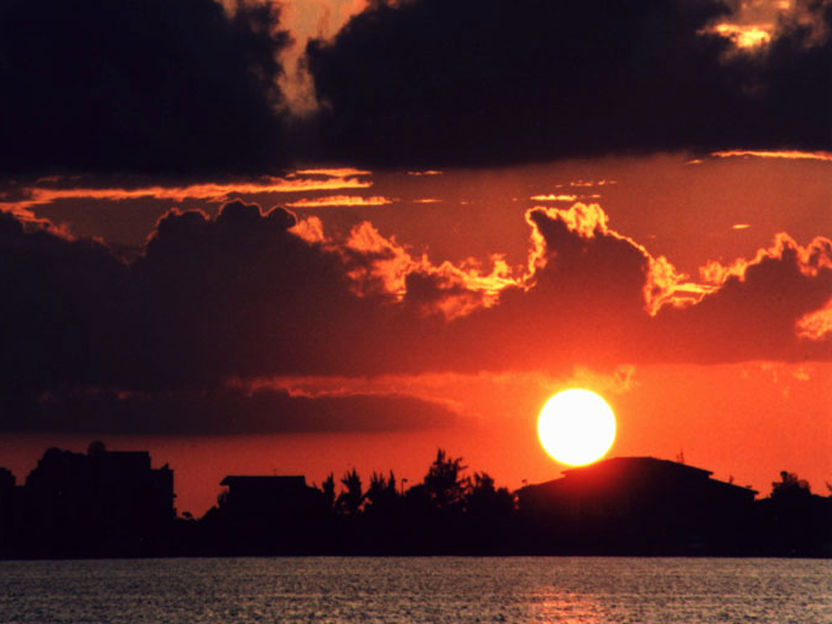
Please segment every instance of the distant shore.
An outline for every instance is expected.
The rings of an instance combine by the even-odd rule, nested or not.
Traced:
[[[618,457],[565,471],[562,478],[509,491],[485,473],[466,474],[462,461],[439,449],[422,482],[404,489],[393,474],[372,474],[367,488],[355,469],[343,475],[338,492],[333,474],[319,487],[309,486],[303,476],[228,475],[221,483],[225,488],[215,505],[202,518],[176,515],[173,470],[167,466],[152,468],[149,453],[142,451],[111,451],[94,441],[85,455],[50,447],[21,486],[6,469],[0,469],[0,559],[24,559],[318,555],[359,556],[534,556],[538,555],[607,556],[832,557],[832,498],[811,493],[808,483],[784,470],[767,498],[756,500],[756,491],[713,479],[708,470],[650,457]]]

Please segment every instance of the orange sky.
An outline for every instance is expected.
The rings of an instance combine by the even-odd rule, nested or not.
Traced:
[[[470,469],[486,471],[511,488],[556,477],[561,468],[540,449],[535,430],[537,412],[551,394],[566,387],[583,386],[603,394],[618,416],[618,437],[609,454],[678,458],[766,494],[781,469],[795,471],[823,495],[832,477],[832,343],[823,296],[810,293],[831,272],[820,245],[799,273],[772,273],[781,262],[756,255],[785,231],[801,249],[832,234],[832,164],[826,160],[741,156],[693,159],[685,155],[602,159],[485,170],[413,171],[308,171],[266,181],[148,188],[90,181],[47,181],[7,194],[6,208],[62,226],[62,235],[95,237],[138,252],[160,215],[173,206],[216,215],[223,201],[238,197],[267,207],[292,204],[303,225],[295,230],[314,244],[349,250],[368,260],[354,276],[357,292],[386,294],[429,315],[423,331],[450,331],[440,344],[430,335],[401,336],[402,344],[367,346],[366,356],[403,364],[399,372],[378,375],[369,368],[349,374],[256,375],[231,381],[246,387],[276,388],[304,397],[407,396],[443,409],[445,423],[376,430],[234,434],[225,436],[6,433],[1,436],[3,462],[22,479],[48,444],[83,450],[91,439],[102,436],[111,448],[149,448],[155,464],[169,463],[176,470],[177,509],[200,514],[215,500],[220,479],[227,473],[300,474],[319,484],[330,471],[338,476],[355,465],[367,481],[372,470],[392,470],[414,483],[422,478],[437,446],[464,457]],[[645,255],[674,265],[681,297],[708,292],[703,302],[678,311],[657,305],[654,321],[629,265]],[[821,298],[816,310],[817,340],[796,339],[795,318],[781,328],[789,297]],[[535,205],[563,212],[536,212],[551,257],[533,273],[534,230],[524,214]],[[577,324],[572,335],[567,327],[511,328],[510,318]],[[607,225],[582,234],[576,203]],[[440,288],[437,299],[416,297],[416,276]],[[558,299],[586,307],[585,319],[551,307]],[[717,275],[733,266],[742,277],[725,286]],[[551,229],[570,214],[576,217],[575,231]],[[746,262],[761,263],[746,279]],[[793,345],[782,342],[783,332],[792,332]],[[574,275],[549,272],[566,265]],[[545,280],[557,280],[558,290],[549,291]],[[793,356],[805,346],[808,360]],[[344,336],[344,345],[365,349]]]
[[[538,410],[555,391],[580,386],[603,394],[618,416],[618,436],[609,454],[679,459],[766,494],[782,469],[795,472],[822,495],[832,480],[832,145],[829,131],[832,0],[677,0],[609,3],[494,0],[210,0],[86,3],[5,3],[0,18],[0,291],[0,461],[22,481],[50,444],[82,451],[96,438],[115,449],[145,449],[175,469],[177,508],[199,516],[214,503],[225,474],[304,474],[311,483],[356,467],[367,483],[374,469],[419,482],[439,446],[511,489],[554,478],[563,467],[546,456],[535,435]]]
[[[831,411],[832,364],[791,365],[766,362],[747,362],[739,364],[712,366],[672,365],[635,367],[616,381],[586,370],[561,380],[533,374],[466,376],[446,375],[387,380],[349,382],[353,388],[391,386],[434,398],[454,401],[461,414],[459,421],[445,428],[414,432],[208,436],[103,436],[112,449],[151,449],[154,465],[170,464],[175,470],[178,510],[200,514],[212,504],[220,490],[218,483],[227,474],[305,474],[308,481],[319,483],[332,471],[337,477],[354,466],[368,482],[371,472],[393,470],[413,484],[421,480],[439,445],[455,456],[462,456],[471,470],[485,470],[511,489],[556,477],[566,467],[556,463],[541,449],[536,436],[536,413],[553,392],[576,385],[600,391],[612,406],[618,419],[618,433],[609,456],[651,456],[675,460],[682,453],[687,463],[713,471],[716,478],[752,486],[766,496],[782,468],[808,479],[815,493],[827,495],[826,482],[832,482],[829,460],[832,443]],[[92,435],[3,435],[3,462],[22,478],[47,446],[56,444],[84,452]]]

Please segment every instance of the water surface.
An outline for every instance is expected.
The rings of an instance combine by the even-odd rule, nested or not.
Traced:
[[[615,623],[732,623],[739,622],[825,624],[832,622],[832,560],[537,557],[523,558],[322,558],[254,558],[0,562],[0,621],[52,623],[148,622],[217,623],[242,622],[375,622],[398,623],[553,622],[574,624]]]

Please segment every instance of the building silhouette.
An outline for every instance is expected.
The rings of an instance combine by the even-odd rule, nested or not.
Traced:
[[[832,498],[812,494],[806,481],[784,470],[772,486],[771,497],[757,501],[754,490],[714,479],[708,470],[650,457],[618,457],[563,471],[563,477],[510,492],[498,487],[487,473],[463,476],[461,461],[440,451],[422,483],[399,489],[395,478],[374,474],[366,491],[356,470],[344,475],[338,497],[332,475],[319,487],[307,485],[305,476],[225,476],[217,503],[201,518],[175,516],[172,470],[167,466],[154,468],[146,451],[109,451],[97,441],[83,454],[50,447],[20,486],[10,471],[0,468],[0,558],[283,555],[602,555],[832,556]]]
[[[48,449],[28,476],[23,486],[15,486],[12,491],[10,531],[19,536],[18,544],[4,544],[6,550],[22,549],[28,555],[67,556],[96,554],[101,556],[150,554],[159,550],[176,515],[174,504],[173,472],[167,465],[157,469],[152,468],[149,453],[144,451],[108,451],[101,442],[93,442],[85,455],[52,447]]]
[[[314,539],[321,539],[321,533],[329,519],[329,508],[322,490],[306,485],[305,476],[290,476],[228,475],[219,483],[226,488],[219,496],[218,505],[206,514],[203,524],[209,538],[223,554],[270,554],[274,553],[293,554],[317,550]]]
[[[228,513],[241,516],[264,517],[274,521],[284,520],[313,511],[317,511],[320,504],[320,490],[306,486],[305,476],[248,476],[228,475],[219,484],[228,488],[221,497],[221,505]]]
[[[4,554],[8,552],[15,536],[15,528],[17,524],[15,516],[19,507],[17,500],[20,495],[20,488],[16,487],[16,480],[14,475],[8,469],[0,468],[0,554]]]
[[[752,517],[755,490],[712,479],[712,472],[676,462],[648,457],[619,457],[564,471],[562,478],[536,485],[529,485],[517,491],[519,513],[539,539],[534,548],[555,552],[596,552],[630,554],[696,554],[741,552],[746,542]]]

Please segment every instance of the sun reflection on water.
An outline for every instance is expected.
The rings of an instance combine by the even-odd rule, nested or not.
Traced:
[[[530,598],[529,604],[531,621],[544,622],[551,622],[561,624],[600,624],[609,620],[604,617],[603,607],[597,603],[583,595],[561,590],[556,587],[541,587]]]

